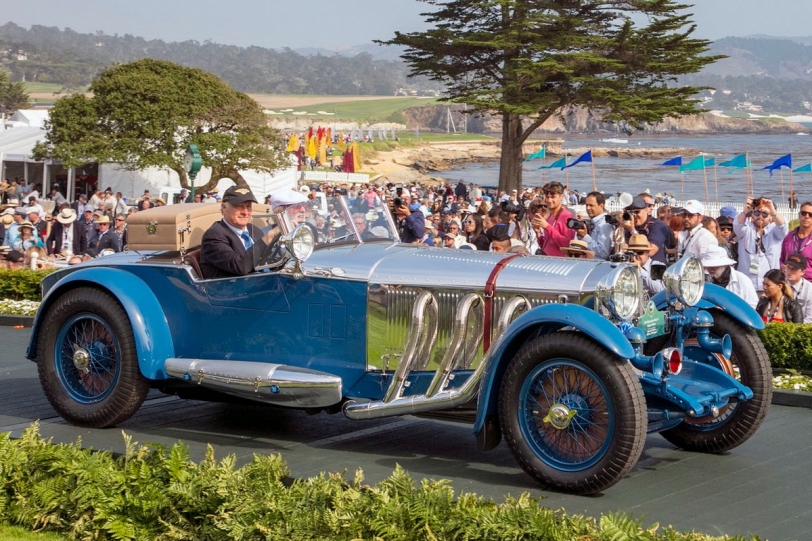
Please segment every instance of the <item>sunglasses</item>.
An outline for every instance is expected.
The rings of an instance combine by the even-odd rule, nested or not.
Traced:
[[[685,218],[689,218],[689,219],[694,217],[698,215],[697,214],[685,212],[684,214],[683,214]]]
[[[718,228],[722,231],[732,231],[732,226],[721,226]]]
[[[769,213],[766,211],[762,211],[754,210],[752,213],[752,215],[757,217],[762,216],[769,216]]]
[[[653,208],[656,206],[653,204],[647,204],[647,208]]]
[[[578,252],[570,252],[568,255],[568,257],[573,258],[581,258],[586,257],[586,254]]]
[[[799,216],[804,217],[808,217],[806,218],[812,217],[812,212],[803,211],[799,211]]]
[[[117,222],[123,222],[126,220],[122,219],[118,219],[118,218],[114,220]]]

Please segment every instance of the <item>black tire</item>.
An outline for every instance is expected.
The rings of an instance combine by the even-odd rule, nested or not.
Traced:
[[[129,418],[139,409],[149,390],[149,381],[140,373],[133,334],[127,314],[115,298],[105,292],[92,288],[85,287],[72,290],[59,297],[49,308],[38,338],[36,359],[41,384],[50,403],[61,416],[72,424],[85,427],[100,428],[113,426]]]
[[[662,436],[671,443],[687,450],[708,453],[720,453],[739,446],[752,436],[764,420],[772,399],[772,371],[767,352],[755,331],[746,327],[728,314],[718,311],[713,311],[714,325],[711,329],[711,335],[719,337],[729,333],[733,344],[733,351],[728,368],[719,356],[702,352],[705,361],[728,373],[753,390],[754,397],[749,401],[731,403],[720,411],[719,417],[696,420],[688,420],[673,428],[661,432]],[[695,348],[699,352],[699,346],[687,346]]]
[[[522,469],[546,488],[578,494],[590,494],[602,491],[620,481],[638,461],[645,443],[647,418],[644,394],[631,365],[581,333],[559,332],[538,338],[523,346],[509,364],[500,387],[499,410],[501,429],[512,453]],[[551,412],[564,415],[550,418]]]

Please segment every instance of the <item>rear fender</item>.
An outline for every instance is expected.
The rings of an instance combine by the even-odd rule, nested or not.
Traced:
[[[147,379],[167,379],[163,367],[165,359],[174,357],[174,345],[166,317],[160,304],[151,290],[143,280],[125,270],[101,267],[88,267],[71,273],[60,280],[49,290],[43,301],[33,324],[32,335],[26,354],[27,358],[32,360],[36,357],[38,336],[46,313],[55,300],[67,291],[80,287],[90,287],[100,290],[106,290],[118,300],[128,315],[135,339],[140,370]]]
[[[607,319],[589,308],[574,304],[548,304],[534,308],[513,321],[494,344],[488,356],[487,365],[481,381],[474,432],[478,437],[484,426],[486,417],[497,415],[498,408],[498,393],[504,373],[509,362],[529,339],[539,336],[553,333],[565,327],[572,327],[588,336],[622,359],[630,359],[635,355],[635,351],[623,333]]]
[[[742,324],[754,330],[762,330],[766,326],[755,310],[740,297],[724,288],[714,284],[705,283],[702,299],[696,304],[696,308],[707,310],[716,309],[726,312]],[[658,310],[665,310],[668,306],[665,290],[654,295],[651,300],[656,304]]]

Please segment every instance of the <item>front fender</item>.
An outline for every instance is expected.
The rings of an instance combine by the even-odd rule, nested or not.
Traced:
[[[148,379],[163,379],[167,377],[163,369],[164,360],[174,357],[174,346],[168,323],[162,308],[156,297],[143,280],[125,270],[100,267],[90,267],[70,273],[51,287],[44,299],[34,321],[31,340],[26,353],[26,357],[33,360],[37,354],[36,348],[41,325],[49,306],[65,291],[80,286],[87,286],[106,290],[116,297],[123,307],[129,318],[135,341],[141,373]]]
[[[592,338],[622,359],[631,359],[635,354],[634,349],[621,331],[607,319],[590,309],[576,304],[546,304],[533,309],[522,315],[510,324],[503,334],[497,339],[487,357],[487,365],[481,381],[474,432],[477,436],[484,426],[486,416],[496,414],[498,402],[496,396],[508,363],[524,344],[529,336],[537,331],[541,334],[550,334],[564,327],[573,327]]]
[[[765,324],[756,311],[739,296],[715,284],[705,283],[702,299],[695,307],[706,310],[717,309],[726,312],[744,325],[756,330],[764,330]],[[668,304],[665,291],[661,291],[651,298],[659,311],[667,308]]]

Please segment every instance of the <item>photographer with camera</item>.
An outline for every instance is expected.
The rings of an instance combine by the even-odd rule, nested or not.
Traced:
[[[394,212],[399,234],[402,242],[407,243],[421,243],[425,234],[425,217],[419,209],[419,203],[412,204],[410,193],[404,189],[401,196],[394,199]]]
[[[624,233],[627,244],[632,234],[639,233],[646,237],[650,246],[649,256],[655,261],[666,265],[666,248],[673,238],[669,228],[665,223],[651,216],[654,206],[654,199],[650,194],[642,193],[633,198],[632,204],[626,207],[623,213],[618,215],[618,223],[624,229]]]
[[[534,215],[531,222],[531,226],[538,236],[538,242],[544,254],[549,256],[566,257],[560,248],[569,247],[569,241],[575,237],[575,231],[567,227],[567,221],[573,217],[572,213],[562,205],[564,188],[560,182],[554,181],[546,184],[543,188],[545,202],[549,213],[547,217],[540,213]]]
[[[595,253],[595,258],[602,259],[608,259],[612,252],[613,246],[613,232],[616,221],[613,216],[608,216],[605,212],[605,196],[596,190],[587,195],[585,204],[586,212],[589,217],[589,221],[568,220],[568,227],[575,230],[578,239],[585,241],[591,251]]]
[[[788,226],[782,216],[777,213],[774,203],[770,199],[762,197],[758,198],[747,197],[743,210],[733,222],[733,229],[739,242],[739,255],[738,270],[751,278],[757,291],[762,292],[764,276],[769,270],[780,268],[780,259],[782,242],[788,233]]]

